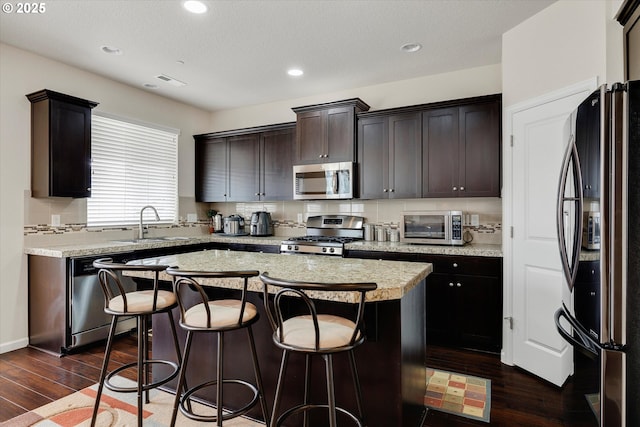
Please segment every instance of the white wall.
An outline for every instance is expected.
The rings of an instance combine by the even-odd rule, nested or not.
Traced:
[[[379,85],[357,88],[305,98],[293,99],[247,107],[239,109],[216,112],[212,114],[211,132],[269,124],[296,121],[296,116],[290,108],[359,97],[371,107],[369,111],[477,96],[499,93],[502,91],[500,63],[487,66],[399,81]]]
[[[45,88],[101,103],[96,110],[180,129],[179,150],[179,194],[182,200],[194,197],[194,183],[192,169],[194,152],[192,135],[208,131],[211,116],[208,112],[103,78],[94,74],[56,62],[4,44],[0,44],[0,238],[0,353],[27,345],[28,330],[27,315],[27,259],[23,252],[23,226],[27,217],[47,217],[47,212],[25,212],[25,205],[33,207],[29,201],[28,192],[30,188],[30,104],[25,95]],[[68,199],[44,199],[36,202],[37,209],[45,211],[48,204],[79,204]]]
[[[502,70],[503,110],[512,105],[597,76],[600,84],[622,80],[622,38],[621,27],[612,18],[620,2],[616,0],[560,0],[504,34],[502,46]]]

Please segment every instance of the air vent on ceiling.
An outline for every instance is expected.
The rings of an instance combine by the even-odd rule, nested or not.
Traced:
[[[157,75],[156,78],[157,78],[172,85],[177,87],[181,87],[186,85],[187,84],[183,82],[169,76],[161,74],[162,75]]]

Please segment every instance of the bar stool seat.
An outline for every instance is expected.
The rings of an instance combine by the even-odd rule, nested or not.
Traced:
[[[168,266],[158,265],[149,266],[115,263],[109,258],[97,259],[93,264],[98,269],[98,277],[105,299],[104,312],[113,316],[108,338],[92,417],[91,426],[95,425],[99,411],[100,402],[104,386],[115,392],[129,393],[138,392],[137,419],[138,426],[142,426],[143,420],[143,394],[145,398],[145,403],[149,403],[149,390],[156,388],[167,383],[177,376],[181,362],[181,356],[174,322],[171,310],[177,306],[177,300],[173,292],[159,289],[159,273],[165,270]],[[136,317],[138,334],[138,354],[137,361],[122,366],[108,373],[108,366],[111,354],[118,318],[123,316],[130,317]],[[154,314],[166,313],[169,318],[173,336],[177,362],[150,358],[148,344],[149,336],[148,332],[150,317]],[[122,283],[120,276],[124,271],[149,271],[153,277],[153,286],[152,290],[133,291],[127,292]],[[135,386],[129,387],[123,387],[112,381],[116,375],[130,368],[137,368],[137,381]],[[149,379],[151,366],[169,366],[169,373],[153,382]]]
[[[344,414],[360,427],[366,424],[362,405],[362,395],[353,350],[365,341],[363,317],[366,293],[377,288],[376,283],[334,283],[302,282],[270,277],[267,272],[260,275],[263,285],[265,307],[273,332],[273,343],[283,351],[270,427],[281,426],[288,417],[301,412],[304,416],[303,426],[308,426],[307,412],[314,409],[323,409],[327,411],[329,420],[328,424],[332,427],[337,427],[337,413]],[[303,402],[278,414],[289,356],[292,352],[305,354],[305,390]],[[348,353],[356,399],[357,414],[336,405],[333,366],[333,355],[342,352]],[[309,292],[350,292],[359,294],[353,319],[331,314],[318,313]],[[322,356],[325,362],[327,394],[327,404],[309,403],[311,356]],[[289,296],[298,298],[307,314],[300,314],[304,309],[294,309],[282,299]],[[276,287],[275,297],[271,298],[268,286]]]
[[[222,426],[223,421],[244,415],[259,402],[267,426],[270,420],[261,377],[252,329],[252,325],[258,320],[259,316],[255,305],[246,300],[248,278],[258,276],[259,272],[254,270],[222,272],[183,271],[171,266],[166,272],[174,277],[173,286],[180,310],[180,325],[187,333],[181,367],[176,390],[186,389],[184,393],[176,392],[170,427],[176,425],[178,409],[185,417],[202,422],[215,422],[218,426]],[[216,379],[203,381],[188,388],[185,384],[186,374],[194,333],[216,333],[218,340]],[[241,379],[225,379],[223,374],[224,356],[224,332],[246,329],[250,348],[256,385]],[[225,279],[242,279],[243,286],[237,291],[241,294],[240,299],[210,299],[202,286],[196,279]],[[196,413],[190,405],[191,397],[200,390],[216,386],[216,415]],[[248,389],[253,396],[240,408],[224,407],[223,384],[236,384]]]

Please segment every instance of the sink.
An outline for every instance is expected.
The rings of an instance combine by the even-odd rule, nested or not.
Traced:
[[[114,240],[114,242],[119,243],[137,244],[150,243],[158,243],[170,241],[185,241],[191,239],[187,237],[177,236],[167,236],[165,237],[150,238],[138,239],[137,238],[131,239],[122,239]]]

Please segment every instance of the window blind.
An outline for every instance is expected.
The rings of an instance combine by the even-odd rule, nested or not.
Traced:
[[[87,222],[89,226],[129,225],[138,223],[141,208],[150,204],[156,208],[163,224],[175,222],[177,215],[178,196],[177,191],[177,158],[178,130],[156,128],[100,114],[95,112],[92,117],[92,183],[91,196],[87,202]],[[152,210],[145,210],[145,220],[156,220]]]

